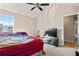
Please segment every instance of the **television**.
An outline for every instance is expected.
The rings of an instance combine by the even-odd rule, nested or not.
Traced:
[[[56,37],[57,37],[57,28],[53,28],[49,30],[46,30],[45,35],[44,33],[44,37],[47,33],[49,36]]]

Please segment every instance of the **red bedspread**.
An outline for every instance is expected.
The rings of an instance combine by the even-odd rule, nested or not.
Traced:
[[[43,43],[41,39],[33,38],[35,39],[31,42],[27,44],[24,44],[13,46],[2,48],[0,48],[0,56],[28,56],[33,55],[33,54],[42,50],[43,50]]]

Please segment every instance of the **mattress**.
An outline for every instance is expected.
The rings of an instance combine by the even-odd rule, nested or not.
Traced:
[[[43,43],[41,39],[33,38],[31,39],[35,39],[31,42],[26,44],[17,44],[9,46],[3,47],[0,48],[0,56],[30,56],[42,50],[43,53]]]

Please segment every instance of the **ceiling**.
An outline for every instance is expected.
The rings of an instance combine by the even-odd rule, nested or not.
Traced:
[[[30,9],[35,6],[24,3],[0,3],[0,5],[3,7],[0,7],[2,9],[3,9],[13,12],[23,15],[35,18],[41,15],[42,13],[43,15],[43,12],[49,9],[51,9],[49,8],[55,4],[56,3],[50,3],[49,6],[42,6],[44,7],[40,6],[43,8],[43,11],[41,11],[37,8],[35,8],[32,12]],[[62,3],[65,5],[71,6],[75,6],[79,7],[79,3]],[[59,4],[61,4],[60,2]]]
[[[42,6],[44,7],[40,6],[43,8],[43,11],[41,11],[37,8],[35,8],[35,9],[31,11],[30,9],[33,7],[34,7],[34,5],[30,5],[25,3],[2,3],[1,6],[2,4],[2,8],[0,9],[4,9],[12,12],[19,13],[19,14],[31,17],[35,17],[34,18],[39,16],[40,15],[50,7],[48,6]]]
[[[62,3],[62,4],[70,6],[74,6],[79,7],[79,3]]]

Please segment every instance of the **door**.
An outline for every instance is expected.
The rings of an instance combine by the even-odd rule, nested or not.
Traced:
[[[73,22],[74,24],[73,17],[69,16],[65,17],[64,18],[64,39],[67,40],[73,40],[74,38],[74,27]]]
[[[77,19],[77,15],[72,15],[70,16],[65,16],[64,19],[64,45],[69,47],[72,46],[74,47],[76,43],[75,42],[75,36],[77,33],[77,28],[78,30],[77,24],[78,26],[77,21],[78,23]]]

